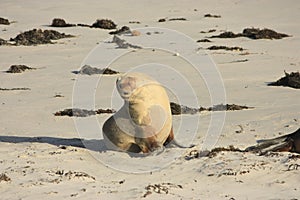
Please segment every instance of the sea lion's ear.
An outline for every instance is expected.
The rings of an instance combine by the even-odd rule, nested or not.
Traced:
[[[122,77],[120,76],[116,79],[116,83],[119,83],[117,82],[121,81]]]

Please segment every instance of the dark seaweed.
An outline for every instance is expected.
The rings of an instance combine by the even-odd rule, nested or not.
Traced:
[[[0,17],[0,24],[5,25],[10,25],[10,24],[9,20],[4,18]]]
[[[59,111],[53,114],[56,116],[60,116],[79,117],[87,117],[93,115],[107,113],[114,113],[115,111],[111,109],[100,109],[93,111],[95,110],[91,110],[83,109],[74,108],[72,109],[66,109],[62,111]]]
[[[219,34],[220,35],[211,36],[211,38],[229,38],[246,37],[252,39],[281,39],[285,37],[289,37],[289,35],[283,33],[279,33],[273,30],[265,28],[264,29],[254,28],[245,28],[242,33],[238,33],[236,34],[230,31]]]
[[[9,40],[15,42],[15,45],[23,45],[28,46],[32,45],[45,44],[52,44],[52,41],[50,40],[56,40],[64,38],[75,37],[71,35],[67,35],[63,33],[60,33],[54,30],[50,30],[32,29],[34,30],[27,31],[18,35],[14,38],[13,38]]]
[[[54,18],[52,21],[52,22],[51,26],[54,27],[69,27],[76,26],[75,24],[71,24],[67,23],[66,22],[64,19],[58,18]]]
[[[220,46],[211,46],[206,49],[211,50],[220,50],[235,51],[241,51],[245,50],[241,47],[234,47]]]
[[[283,86],[295,88],[295,89],[299,89],[300,87],[300,73],[298,72],[291,72],[290,74],[286,72],[284,72],[285,74],[285,76],[274,82],[267,84],[270,86]]]
[[[25,65],[13,65],[5,72],[10,73],[19,73],[23,72],[27,70],[33,70],[37,68],[32,68]]]
[[[101,69],[89,66],[90,65],[85,65],[78,71],[73,71],[73,73],[78,74],[84,74],[88,75],[99,74],[110,74],[110,75],[114,74],[118,74],[120,73],[116,71],[108,68]]]
[[[99,21],[99,19],[94,23],[93,23],[91,27],[95,28],[108,29],[116,29],[117,27],[117,26],[112,20],[106,19],[100,19]]]

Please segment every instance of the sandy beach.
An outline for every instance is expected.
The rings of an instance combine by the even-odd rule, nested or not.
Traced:
[[[262,155],[249,152],[239,151],[256,144],[257,140],[268,139],[291,133],[300,128],[299,88],[267,85],[288,73],[299,72],[300,67],[300,2],[296,0],[255,0],[251,1],[227,0],[221,2],[216,0],[160,1],[98,1],[94,0],[82,1],[40,1],[0,0],[0,17],[8,20],[9,24],[0,24],[0,199],[111,199],[220,199],[224,200],[261,199],[300,199],[300,154],[288,152],[272,152]],[[115,88],[116,79],[120,74],[101,74],[106,67],[121,73],[129,71],[140,71],[149,74],[165,86],[172,102],[193,108],[208,108],[195,114],[172,115],[176,140],[182,144],[195,144],[193,148],[166,148],[163,153],[146,156],[140,154],[133,155],[107,149],[103,142],[102,125],[113,113],[99,113],[99,109],[110,109],[117,112],[123,102]],[[254,38],[248,31],[268,29],[287,36],[280,38]],[[91,110],[89,116],[59,116],[63,110],[73,108]],[[25,32],[34,29],[33,34],[46,34],[42,44],[34,44],[34,39],[25,41]],[[247,106],[248,109],[217,111],[211,108],[217,104]],[[210,156],[197,157],[198,151],[211,150],[218,147],[225,149]],[[86,65],[97,68],[101,73],[88,75],[79,70]],[[55,18],[64,19],[68,25],[61,27],[50,26]],[[19,73],[7,72],[14,65],[25,65]],[[118,31],[125,26],[132,31],[114,35],[113,31]],[[234,37],[221,38],[219,34],[233,32]],[[98,27],[97,20],[105,19],[106,27]]]

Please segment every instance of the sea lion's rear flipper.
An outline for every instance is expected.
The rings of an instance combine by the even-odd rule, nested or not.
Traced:
[[[163,145],[167,147],[172,147],[176,146],[174,147],[185,148],[191,148],[195,146],[196,145],[191,144],[193,145],[186,146],[179,144],[175,139],[173,131],[173,129],[172,127],[169,135],[167,139],[166,140]]]
[[[271,139],[257,141],[258,144],[254,146],[251,146],[245,149],[245,151],[254,152],[254,153],[258,153],[261,155],[263,155],[269,152],[277,152],[284,151],[295,152],[300,153],[300,129],[298,129],[298,130],[290,134]]]

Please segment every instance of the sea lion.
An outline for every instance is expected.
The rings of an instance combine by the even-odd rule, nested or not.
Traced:
[[[282,136],[271,139],[263,140],[258,141],[258,144],[254,146],[250,146],[244,150],[247,151],[258,153],[261,155],[267,154],[265,153],[270,152],[279,152],[286,151],[291,152],[300,153],[300,127],[299,129],[292,133]]]
[[[121,76],[116,80],[116,87],[121,97],[124,101],[124,103],[120,110],[118,111],[105,122],[102,129],[105,143],[108,148],[111,149],[126,151],[137,153],[142,151],[144,153],[149,153],[161,148],[165,145],[172,143],[180,147],[185,147],[178,144],[174,139],[174,135],[172,125],[172,117],[169,99],[164,87],[151,77],[142,73],[132,72],[133,73],[128,73]]]

